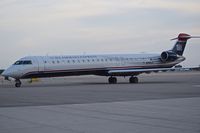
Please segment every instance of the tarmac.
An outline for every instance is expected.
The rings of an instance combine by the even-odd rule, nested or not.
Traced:
[[[143,132],[154,133],[200,133],[200,72],[171,72],[169,73],[160,73],[144,74],[139,76],[140,83],[136,84],[128,84],[128,77],[123,78],[123,77],[118,78],[118,84],[107,84],[107,77],[90,76],[54,78],[34,80],[31,84],[29,80],[24,80],[21,88],[14,88],[14,82],[3,81],[0,77],[0,133],[33,133],[37,132],[42,133],[94,133],[139,133]]]

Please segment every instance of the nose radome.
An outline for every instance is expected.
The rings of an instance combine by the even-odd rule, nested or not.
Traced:
[[[6,70],[5,69],[1,75],[5,77],[6,77],[10,76],[8,71]]]
[[[20,78],[21,76],[20,70],[15,68],[15,67],[12,66],[10,67],[3,72],[2,75],[2,76],[7,77],[11,77],[17,79],[15,78]]]
[[[14,68],[11,67],[7,68],[7,69],[3,71],[2,76],[7,77],[13,77],[14,72],[13,74],[13,69]]]

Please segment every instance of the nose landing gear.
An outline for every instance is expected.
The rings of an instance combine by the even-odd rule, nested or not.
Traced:
[[[18,79],[16,79],[15,82],[15,87],[21,87],[21,81]]]

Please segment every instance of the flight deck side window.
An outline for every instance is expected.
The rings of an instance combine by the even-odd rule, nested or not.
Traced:
[[[17,61],[13,64],[15,65],[19,65],[23,64],[23,61]]]

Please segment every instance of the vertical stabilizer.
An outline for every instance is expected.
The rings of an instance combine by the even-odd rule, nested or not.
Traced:
[[[171,40],[176,40],[177,39],[177,41],[174,46],[172,50],[173,52],[177,54],[182,56],[187,42],[187,40],[191,38],[191,36],[187,34],[183,33],[180,33],[177,38],[175,38]]]
[[[193,38],[200,38],[200,36],[191,36],[185,33],[180,33],[177,38],[170,39],[173,40],[177,40],[177,41],[174,46],[172,50],[170,51],[172,51],[178,55],[181,55],[182,57],[186,44],[188,39]]]

